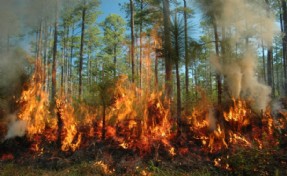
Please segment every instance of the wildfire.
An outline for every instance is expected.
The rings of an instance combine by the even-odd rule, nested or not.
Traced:
[[[46,145],[54,147],[64,152],[74,152],[79,149],[93,145],[102,140],[110,141],[110,145],[114,145],[119,149],[135,152],[141,157],[151,153],[155,160],[160,160],[160,154],[165,153],[166,156],[174,158],[178,156],[188,155],[192,151],[189,145],[194,144],[198,145],[201,151],[211,154],[219,153],[223,150],[228,151],[232,151],[236,145],[247,148],[258,147],[260,150],[269,145],[278,145],[279,142],[273,138],[276,134],[286,127],[286,117],[281,113],[282,117],[277,119],[273,118],[269,110],[259,115],[253,112],[249,106],[247,101],[240,99],[233,99],[228,108],[222,109],[213,105],[201,91],[202,100],[194,107],[191,115],[185,118],[184,126],[181,134],[177,134],[175,122],[172,116],[170,101],[163,96],[162,92],[157,91],[151,92],[145,92],[129,83],[126,76],[120,76],[111,93],[110,102],[108,102],[104,111],[103,105],[91,106],[84,103],[73,102],[73,99],[66,95],[62,95],[57,97],[55,109],[49,111],[49,98],[48,93],[44,91],[42,82],[37,79],[39,73],[35,72],[30,82],[27,86],[18,102],[22,107],[17,115],[18,120],[26,123],[25,130],[27,136],[30,143],[30,151],[35,152],[39,156],[49,149]],[[212,160],[215,166],[230,170],[228,163],[224,163],[222,157],[218,157]],[[109,169],[107,165],[102,162],[98,162],[94,164],[100,166],[104,169],[106,173],[113,173]],[[2,155],[1,160],[8,160],[14,157],[13,155]],[[103,117],[103,111],[106,113],[105,124],[102,123]],[[103,131],[105,132],[105,139],[102,139]]]
[[[250,112],[247,108],[246,102],[242,100],[236,100],[233,98],[232,98],[234,106],[230,108],[229,112],[224,112],[224,119],[228,122],[234,126],[232,127],[236,127],[236,128],[239,132],[242,128],[243,127],[247,126],[250,122],[251,121],[247,118],[250,116]]]

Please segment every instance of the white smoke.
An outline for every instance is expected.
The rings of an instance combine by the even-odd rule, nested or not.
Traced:
[[[228,88],[232,97],[237,98],[241,98],[254,100],[254,104],[255,104],[254,108],[260,110],[265,110],[266,106],[267,106],[271,99],[270,98],[271,88],[259,82],[256,74],[257,60],[252,52],[246,52],[242,59],[232,63],[226,64],[220,64],[218,58],[214,57],[211,57],[211,63],[215,66],[216,70],[225,76]]]
[[[207,120],[209,130],[213,131],[216,130],[216,122],[217,122],[214,114],[214,110],[213,109],[209,109],[209,112],[206,117],[206,122]]]
[[[11,138],[17,137],[21,137],[25,135],[26,132],[27,122],[22,120],[17,120],[17,118],[16,114],[11,114],[7,116],[7,119],[10,121],[8,125],[8,131],[6,137],[5,135],[5,140]]]
[[[238,42],[243,39],[247,38],[253,38],[256,43],[260,44],[262,40],[267,46],[271,46],[272,44],[274,33],[279,32],[279,29],[275,22],[275,17],[272,12],[268,10],[267,4],[262,0],[252,0],[254,1],[246,0],[219,0],[223,6],[221,9],[221,13],[217,15],[219,26],[223,26],[227,27],[232,30],[232,38],[234,42]]]
[[[272,46],[272,42],[274,34],[279,31],[272,14],[268,9],[264,1],[232,0],[217,0],[221,6],[217,8],[221,10],[214,10],[214,15],[218,28],[223,30],[218,32],[226,37],[224,42],[228,42],[229,49],[235,49],[234,46],[242,46],[242,48],[236,48],[237,57],[233,59],[234,55],[227,52],[223,61],[219,61],[218,56],[211,56],[211,63],[217,71],[225,76],[225,80],[231,95],[235,98],[242,98],[254,100],[255,108],[259,110],[264,110],[270,101],[271,88],[259,82],[257,74],[257,59],[255,47],[259,44],[263,43],[268,47]]]

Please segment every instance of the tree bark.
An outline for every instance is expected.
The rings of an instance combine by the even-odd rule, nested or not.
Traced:
[[[85,5],[82,10],[82,15],[81,32],[81,37],[80,52],[79,69],[79,82],[78,97],[79,101],[81,99],[82,89],[82,77],[83,61],[84,43],[85,27],[86,10],[86,9]]]
[[[218,100],[218,104],[221,104],[222,102],[222,86],[221,77],[220,73],[217,73],[216,76],[217,82]],[[216,22],[213,22],[214,31],[215,41],[215,48],[217,57],[219,58],[219,39],[218,35],[217,26]]]
[[[187,11],[186,13],[187,9],[186,0],[183,0],[184,4],[184,38],[185,54],[185,89],[186,97],[189,98],[189,72],[188,67],[189,63],[188,48],[188,32],[187,15]],[[187,100],[186,101],[186,110],[188,106]]]
[[[171,45],[170,26],[170,15],[169,0],[163,0],[163,12],[164,30],[164,48],[165,66],[165,89],[166,95],[168,99],[171,99],[172,95],[172,49]]]
[[[269,48],[267,52],[267,82],[270,87],[272,87],[273,90],[273,85],[272,74],[273,76],[272,70],[273,56],[273,52],[272,48]]]
[[[69,94],[72,94],[72,85],[73,87],[72,74],[73,69],[72,66],[73,57],[74,43],[74,35],[75,27],[75,23],[73,23],[71,35],[71,44],[70,51],[69,66],[69,80],[68,78],[70,85],[69,83],[69,88],[68,90]]]
[[[57,51],[58,29],[58,16],[57,11],[56,9],[56,14],[54,26],[54,36],[53,49],[53,53],[52,70],[52,81],[51,98],[52,98],[51,105],[52,110],[54,109],[56,102],[56,67]],[[58,8],[58,1],[55,2],[57,2],[56,7],[57,10]]]
[[[135,46],[133,45],[135,45],[134,28],[134,7],[133,0],[130,0],[130,11],[131,15],[130,13],[131,17],[129,18],[131,18],[130,22],[131,34],[131,53],[132,69],[132,81],[134,84],[135,78],[135,65],[134,50]]]
[[[139,28],[140,36],[139,34],[140,40],[140,45],[139,47],[140,51],[139,50],[140,54],[139,52],[140,57],[139,66],[139,84],[141,89],[142,87],[142,27],[143,29],[142,24],[143,26],[142,21],[142,15],[140,15],[140,24]],[[140,11],[142,14],[143,8],[143,0],[140,0]]]
[[[181,90],[180,79],[179,66],[180,58],[179,35],[179,28],[177,20],[177,14],[175,14],[174,25],[175,25],[174,30],[174,35],[173,33],[174,39],[174,45],[175,51],[174,55],[176,59],[175,58],[176,74],[176,79],[177,97],[177,132],[178,136],[181,132]]]
[[[46,78],[48,78],[47,71],[48,64],[47,59],[47,52],[48,38],[49,34],[48,33],[47,19],[45,19],[44,23],[44,25],[45,23],[43,32],[44,38],[43,54],[43,77],[42,75],[43,79],[44,89],[47,93],[48,92],[48,88],[47,84],[49,79]]]
[[[283,13],[282,22],[283,20],[283,27],[280,28],[283,29],[284,35],[282,43],[283,47],[283,69],[284,81],[283,86],[284,84],[285,95],[287,95],[287,70],[286,65],[287,67],[286,63],[287,64],[286,62],[287,58],[287,36],[286,32],[287,28],[287,7],[286,2],[285,0],[281,0],[281,2]]]
[[[113,49],[114,59],[114,78],[116,78],[117,66],[117,45],[115,45]]]
[[[274,98],[275,93],[273,81],[274,76],[273,73],[273,48],[271,43],[271,47],[270,45],[267,52],[267,81],[268,85],[272,88],[272,95]],[[269,0],[265,0],[265,1],[267,5],[267,10],[266,8],[267,14],[267,16],[270,16],[270,7]]]

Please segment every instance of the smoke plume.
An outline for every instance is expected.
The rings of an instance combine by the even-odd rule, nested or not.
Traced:
[[[224,80],[229,89],[231,95],[235,98],[242,98],[254,100],[255,108],[259,110],[263,109],[264,110],[270,101],[271,88],[258,81],[257,68],[257,57],[255,47],[260,44],[263,44],[268,47],[272,46],[273,35],[278,31],[274,18],[274,17],[268,9],[266,4],[262,1],[234,0],[218,0],[217,3],[220,6],[214,10],[210,8],[206,8],[213,18],[215,22],[222,39],[221,43],[221,55],[219,59],[217,56],[211,56],[211,63],[218,73],[224,75]],[[207,4],[201,3],[207,6]]]
[[[26,131],[27,122],[26,121],[18,120],[17,121],[17,117],[16,114],[11,114],[8,116],[7,117],[10,122],[9,122],[7,135],[5,136],[5,140],[10,138],[17,137],[17,136],[20,137],[24,136]]]

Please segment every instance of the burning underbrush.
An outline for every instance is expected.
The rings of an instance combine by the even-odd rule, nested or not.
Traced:
[[[271,174],[275,172],[276,168],[269,167],[263,168],[256,167],[257,160],[264,164],[283,168],[287,166],[286,150],[287,140],[286,111],[284,107],[273,110],[269,108],[259,111],[253,110],[251,101],[246,101],[242,99],[233,99],[224,106],[214,106],[201,92],[201,101],[194,107],[191,115],[184,117],[179,130],[176,124],[177,120],[170,112],[170,104],[160,91],[148,93],[138,92],[133,86],[129,84],[126,77],[120,77],[116,83],[116,87],[111,93],[112,97],[105,99],[106,104],[92,107],[83,102],[76,104],[73,99],[63,95],[59,95],[54,109],[51,110],[48,95],[44,90],[39,75],[35,74],[23,92],[18,102],[19,111],[1,123],[1,133],[0,156],[1,162],[12,161],[21,165],[29,164],[48,169],[57,169],[85,161],[89,162],[93,161],[104,169],[106,174],[118,173],[118,174],[138,172],[143,175],[144,170],[139,171],[139,168],[149,168],[149,170],[160,167],[190,171],[199,168],[203,165],[210,167],[214,170],[223,172],[242,173],[247,172],[241,167],[249,161],[255,168],[247,173],[266,173]]]

